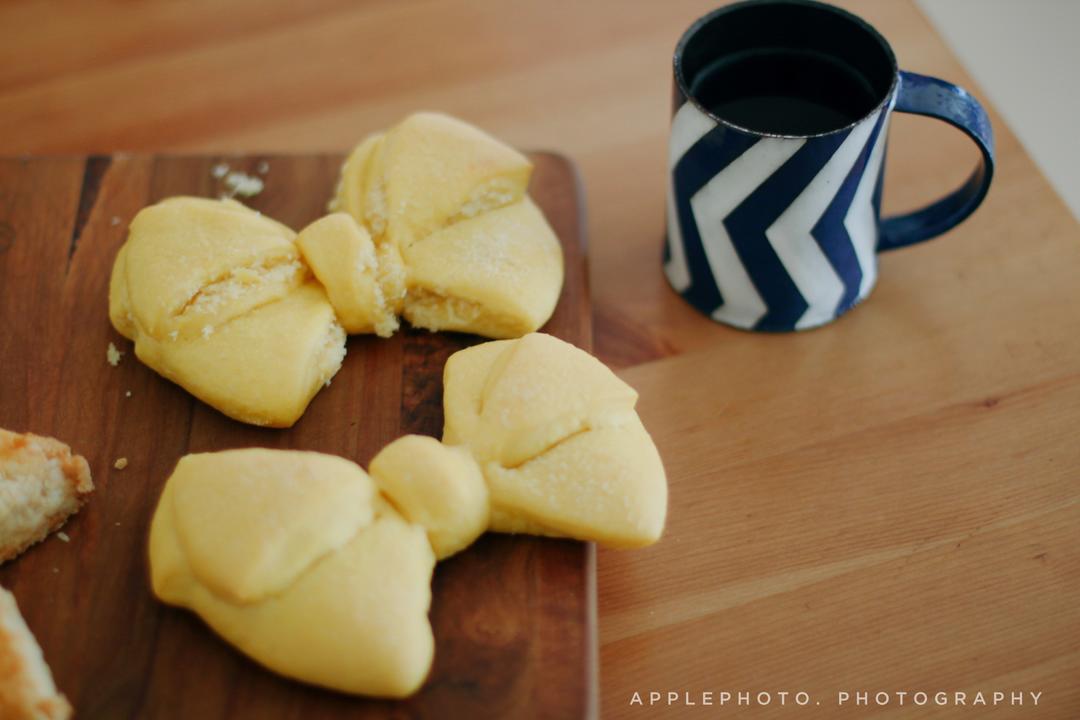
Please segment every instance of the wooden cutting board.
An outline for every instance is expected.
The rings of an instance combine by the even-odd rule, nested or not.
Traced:
[[[373,701],[316,689],[272,674],[233,650],[191,613],[159,604],[150,595],[145,555],[149,520],[164,481],[182,454],[246,446],[306,449],[338,454],[366,465],[379,448],[404,433],[442,434],[441,371],[450,353],[482,340],[474,336],[406,330],[387,340],[365,335],[350,338],[344,366],[291,430],[260,429],[232,421],[141,365],[107,320],[107,286],[112,263],[132,217],[141,207],[173,194],[217,196],[223,189],[210,170],[218,161],[255,175],[268,162],[264,191],[247,204],[297,229],[322,215],[335,184],[341,156],[20,158],[0,160],[0,427],[59,437],[89,459],[97,489],[88,505],[65,527],[70,543],[54,536],[0,569],[0,584],[12,590],[56,677],[82,720],[133,718],[223,718],[516,717],[568,718],[595,715],[595,578],[593,545],[539,538],[490,535],[435,569],[431,615],[436,641],[435,664],[424,688],[407,702]],[[538,153],[531,192],[563,243],[567,278],[556,313],[544,330],[590,350],[591,327],[580,190],[575,169],[565,158]],[[105,362],[109,341],[125,353],[118,368]],[[120,456],[129,460],[125,470],[113,469]]]

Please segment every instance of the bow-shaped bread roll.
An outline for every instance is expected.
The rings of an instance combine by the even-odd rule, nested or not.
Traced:
[[[446,444],[429,437],[406,436],[389,444],[372,460],[368,474],[352,462],[332,456],[294,451],[251,449],[185,456],[167,481],[153,519],[150,542],[152,589],[162,601],[192,609],[224,638],[271,670],[308,682],[351,693],[404,698],[420,687],[431,666],[434,640],[427,616],[434,562],[465,548],[487,529],[566,536],[621,546],[643,546],[659,539],[666,511],[666,480],[656,449],[633,409],[637,394],[597,360],[565,342],[541,334],[516,340],[487,343],[456,353],[446,364]]]
[[[351,693],[396,697],[408,695],[423,682],[433,655],[433,638],[427,617],[434,554],[422,527],[406,522],[378,493],[375,484],[358,465],[332,455],[259,449],[184,456],[166,484],[153,519],[149,542],[153,591],[163,601],[191,608],[231,644],[272,670],[305,681]]]
[[[444,371],[444,443],[467,447],[480,465],[491,495],[491,529],[498,531],[576,537],[619,547],[643,546],[655,542],[662,532],[666,513],[667,485],[659,453],[634,410],[638,394],[593,356],[555,337],[537,333],[515,340],[490,342],[462,350],[450,357]]]
[[[412,325],[433,330],[456,330],[496,338],[517,337],[540,328],[552,315],[563,284],[563,258],[559,242],[542,214],[526,193],[533,166],[525,156],[465,122],[437,113],[415,113],[382,134],[370,136],[357,147],[344,164],[337,193],[329,208],[348,214],[367,232],[375,251],[384,307],[403,315]],[[317,276],[327,285],[334,302],[334,285],[344,281],[313,264]],[[375,329],[383,335],[393,331],[388,322]]]

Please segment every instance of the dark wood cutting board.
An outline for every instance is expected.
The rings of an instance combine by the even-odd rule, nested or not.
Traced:
[[[246,203],[296,229],[321,216],[335,184],[342,156],[172,157],[119,155],[87,158],[17,158],[0,160],[0,427],[58,437],[89,459],[97,489],[88,505],[65,527],[70,543],[54,537],[0,568],[0,584],[12,590],[62,689],[82,720],[255,718],[259,720],[340,718],[569,718],[595,715],[595,583],[593,546],[577,542],[490,534],[435,569],[431,615],[437,644],[431,677],[415,697],[399,702],[370,700],[325,691],[274,675],[232,649],[191,613],[159,604],[150,595],[145,555],[148,526],[160,489],[180,455],[251,445],[337,453],[365,465],[382,446],[404,433],[442,434],[441,375],[446,357],[480,337],[406,329],[389,340],[368,336],[350,337],[344,367],[291,430],[261,429],[233,422],[140,364],[107,320],[107,286],[112,263],[132,217],[141,207],[173,194],[217,196],[223,189],[210,170],[219,161],[252,174],[268,162],[264,191]],[[591,327],[580,190],[574,166],[558,155],[534,154],[536,169],[531,191],[563,243],[567,279],[556,313],[544,330],[591,350]],[[125,353],[118,368],[105,362],[109,341]],[[124,471],[112,467],[121,456],[129,461]]]

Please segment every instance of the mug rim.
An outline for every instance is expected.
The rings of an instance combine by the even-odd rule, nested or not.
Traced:
[[[899,80],[899,68],[895,53],[885,37],[871,24],[854,13],[834,5],[816,0],[741,0],[718,8],[696,19],[682,35],[676,45],[673,57],[674,79],[681,94],[701,112],[721,125],[749,135],[782,139],[809,139],[823,137],[850,130],[887,107],[896,90]],[[802,6],[836,14],[853,23],[872,37],[884,51],[890,63],[892,75],[889,88],[871,110],[861,117],[843,126],[819,133],[803,134],[791,134],[754,130],[726,120],[707,108],[691,93],[683,72],[682,62],[685,49],[701,29],[716,19],[730,12],[759,5],[788,6]]]

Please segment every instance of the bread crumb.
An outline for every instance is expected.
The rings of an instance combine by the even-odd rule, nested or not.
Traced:
[[[215,179],[220,179],[226,176],[230,169],[228,164],[222,162],[213,166],[211,170],[211,174]]]
[[[115,343],[109,342],[107,349],[107,361],[111,366],[116,367],[120,362],[123,352],[119,351],[114,344]]]
[[[239,196],[242,197],[252,197],[261,193],[264,187],[264,183],[261,178],[238,171],[232,171],[227,174],[224,179],[224,183],[226,187],[231,193],[231,197]]]
[[[112,216],[111,220],[110,221],[110,225],[115,227],[121,224],[121,218],[117,216]]]
[[[126,398],[130,398],[132,396],[132,392],[129,390],[125,392],[125,396]]]
[[[57,533],[58,539],[66,543],[70,542],[70,536],[65,533],[65,532],[61,531]]]
[[[53,573],[57,573],[59,572],[59,568],[58,567],[54,567],[52,570]]]
[[[118,470],[122,470],[127,467],[128,463],[128,459],[125,457],[121,457],[116,460],[114,464],[114,468]]]
[[[270,165],[268,161],[264,160],[258,163],[257,168],[257,172],[262,175],[266,175],[270,169]]]

